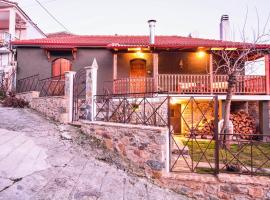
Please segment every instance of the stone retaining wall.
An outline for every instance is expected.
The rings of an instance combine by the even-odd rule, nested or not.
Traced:
[[[39,92],[35,91],[30,91],[32,92],[27,92],[16,94],[16,98],[21,98],[29,102],[30,108],[31,108],[54,120],[64,123],[68,123],[68,98],[64,96],[57,96],[43,97],[39,97]]]
[[[97,138],[101,140],[108,149],[119,154],[123,160],[127,159],[129,163],[131,163],[134,168],[144,170],[146,177],[153,178],[160,177],[162,173],[166,171],[165,167],[166,165],[166,134],[168,134],[167,128],[151,127],[136,125],[114,123],[104,122],[98,122],[82,121],[82,126],[81,128],[84,133]]]
[[[16,97],[22,99],[23,99],[28,102],[31,103],[33,98],[38,98],[40,93],[37,91],[32,91],[28,92],[25,92],[16,94]]]
[[[140,169],[144,170],[144,175],[152,180],[153,182],[162,187],[170,189],[194,199],[207,199],[211,200],[220,199],[233,199],[237,200],[248,199],[270,199],[270,178],[268,177],[228,174],[223,173],[216,176],[211,174],[185,173],[175,173],[166,171],[167,163],[167,136],[168,132],[166,128],[151,127],[134,125],[104,122],[98,122],[82,121],[82,131],[91,136],[100,139],[106,146],[110,150],[119,154],[124,164],[127,160],[132,163],[131,167],[136,171]]]

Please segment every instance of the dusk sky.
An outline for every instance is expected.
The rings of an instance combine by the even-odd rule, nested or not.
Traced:
[[[139,35],[148,34],[148,30],[147,19],[157,19],[156,33],[159,35],[178,35],[187,36],[190,32],[196,37],[219,39],[219,22],[221,14],[228,14],[230,17],[231,27],[237,36],[245,20],[245,15],[248,8],[247,30],[251,31],[251,24],[255,28],[257,23],[256,8],[258,11],[261,25],[264,24],[270,11],[270,0],[174,0],[138,0],[134,1],[122,0],[39,0],[46,8],[73,33],[93,35],[94,34],[126,34]],[[16,0],[19,4],[40,28],[46,33],[60,31],[64,29],[56,23],[34,0]]]

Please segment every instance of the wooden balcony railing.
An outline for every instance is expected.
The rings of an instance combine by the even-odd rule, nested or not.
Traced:
[[[147,93],[154,92],[154,78],[146,78],[142,77],[144,78],[126,78],[118,79],[114,80],[113,87],[114,94],[121,94],[140,93]]]
[[[159,92],[179,94],[225,94],[227,90],[228,82],[227,84],[228,76],[226,75],[213,75],[213,81],[210,75],[189,74],[159,74],[157,78],[158,78],[158,87],[154,88],[155,78],[127,78],[119,79],[115,80],[113,85],[115,94],[140,93],[155,92]],[[235,89],[235,94],[266,94],[266,77],[257,75],[238,75],[237,78],[237,83]]]

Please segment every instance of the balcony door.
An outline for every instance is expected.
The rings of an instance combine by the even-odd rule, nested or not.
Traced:
[[[142,59],[134,59],[130,61],[130,93],[145,93],[146,89],[146,60]]]

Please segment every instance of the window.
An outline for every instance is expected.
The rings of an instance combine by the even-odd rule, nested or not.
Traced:
[[[52,77],[59,76],[61,76],[61,78],[65,78],[64,77],[66,71],[70,71],[71,69],[71,62],[69,60],[62,58],[58,59],[57,59],[53,61],[52,66]]]

